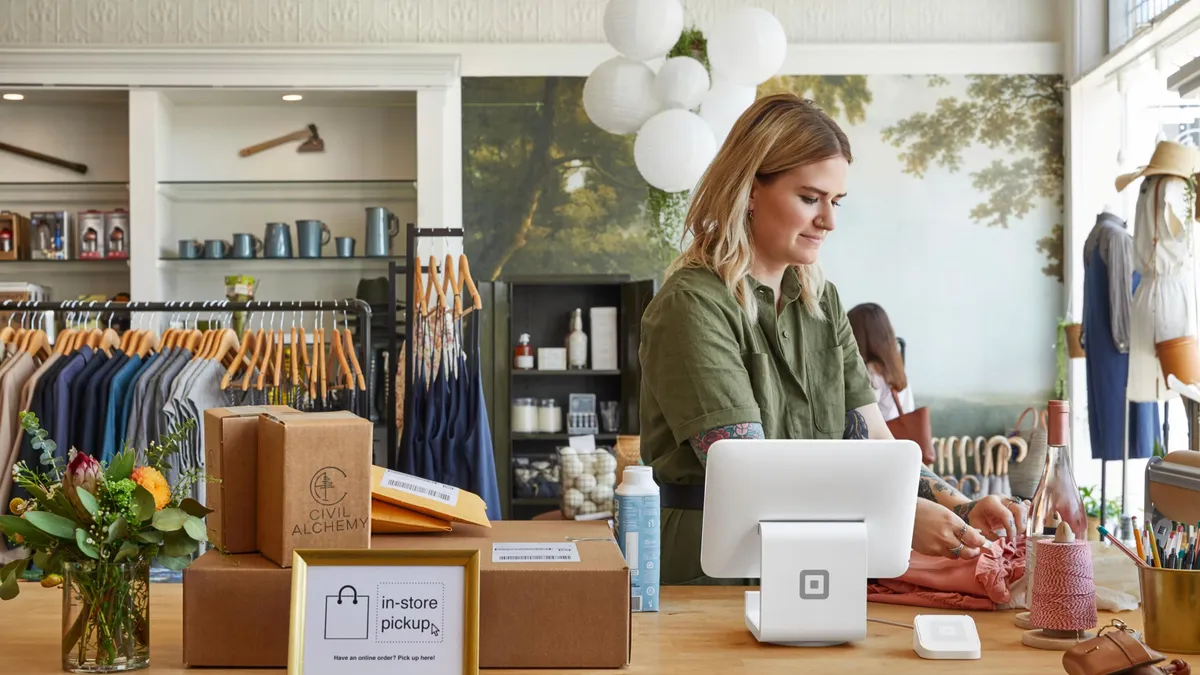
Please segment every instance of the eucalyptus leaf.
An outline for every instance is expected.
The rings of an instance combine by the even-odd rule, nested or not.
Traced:
[[[29,521],[21,517],[9,515],[0,516],[0,530],[9,536],[19,534],[30,544],[34,546],[50,546],[52,538]]]
[[[99,552],[94,546],[87,541],[88,535],[86,531],[81,528],[75,529],[75,536],[76,544],[82,553],[87,556],[94,559],[99,559]]]
[[[11,600],[19,594],[18,575],[11,575],[0,582],[0,600],[6,601]]]
[[[164,540],[164,534],[156,530],[145,530],[137,533],[134,538],[138,541],[149,544],[161,544]]]
[[[170,532],[181,529],[189,517],[186,513],[177,508],[167,508],[155,513],[152,523],[154,528],[163,532]]]
[[[174,571],[181,571],[185,569],[190,565],[191,559],[187,556],[173,557],[160,555],[155,559],[159,564]]]
[[[31,442],[31,447],[36,450],[42,450],[44,443],[42,439],[38,437],[34,437]]]
[[[141,548],[136,544],[130,541],[126,541],[122,545],[114,559],[114,562],[121,562],[125,560],[136,558]]]
[[[124,517],[119,517],[109,525],[106,541],[108,545],[127,537],[129,532],[128,525]]]
[[[47,452],[52,454],[56,452],[57,448],[57,445],[55,441],[49,439],[45,439],[42,446]]]
[[[207,508],[194,499],[190,498],[185,498],[180,504],[179,508],[191,516],[202,518],[214,511]]]
[[[53,536],[69,540],[75,538],[76,522],[55,514],[43,511],[31,511],[23,514],[23,518],[34,525],[42,531]]]
[[[139,485],[134,489],[133,496],[134,501],[133,506],[134,513],[139,522],[145,522],[153,517],[156,513],[156,505],[153,495],[143,487]]]
[[[182,557],[189,556],[197,551],[197,542],[189,537],[183,529],[178,531],[168,532],[165,536],[164,545],[162,549],[162,555],[169,557]]]
[[[128,478],[132,473],[136,457],[134,452],[130,448],[126,448],[113,458],[105,472],[105,476],[108,481],[113,482]]]
[[[204,521],[194,516],[189,516],[184,525],[184,529],[191,538],[198,542],[202,542],[207,540],[207,536],[206,527]]]
[[[28,563],[28,559],[22,558],[12,561],[0,568],[0,581],[5,581],[11,578],[20,578],[27,567]]]
[[[99,510],[99,506],[95,497],[85,489],[81,488],[76,488],[76,494],[85,510],[94,518]]]

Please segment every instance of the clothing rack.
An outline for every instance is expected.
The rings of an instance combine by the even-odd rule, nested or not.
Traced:
[[[0,308],[0,310],[16,313],[55,312],[77,312],[103,314],[119,314],[148,313],[171,314],[244,312],[330,312],[341,311],[355,313],[361,333],[359,362],[364,370],[366,389],[358,401],[358,410],[352,411],[369,420],[370,390],[372,382],[372,361],[370,357],[371,307],[366,301],[354,299],[328,301],[179,301],[157,302],[138,301],[122,302],[98,301],[16,301]]]
[[[405,295],[404,318],[402,324],[406,341],[410,334],[409,312],[415,305],[413,275],[426,271],[428,266],[421,263],[418,256],[418,240],[422,238],[464,237],[463,228],[420,228],[414,223],[408,223],[406,234],[406,262],[402,267],[394,262],[389,263],[389,307],[395,307],[398,299],[397,276],[403,274],[405,279]],[[399,467],[400,437],[397,432],[396,415],[397,397],[396,386],[388,386],[387,407],[387,441],[388,463],[393,468]],[[399,342],[394,329],[389,335],[388,348],[390,363],[389,381],[394,381],[396,364],[399,358]],[[406,350],[405,393],[411,390],[412,376],[416,366],[415,351],[411,348]],[[406,419],[409,419],[406,395],[405,405]],[[405,431],[411,427],[406,422]]]

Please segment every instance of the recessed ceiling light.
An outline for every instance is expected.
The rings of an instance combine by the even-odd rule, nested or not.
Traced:
[[[299,101],[303,99],[303,96],[298,94],[288,94],[282,96],[282,100],[290,102]]]
[[[17,93],[6,93],[2,95],[5,100],[14,101],[19,101],[25,98],[23,94]]]

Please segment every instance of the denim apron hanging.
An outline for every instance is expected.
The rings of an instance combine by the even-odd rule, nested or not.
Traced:
[[[502,517],[491,432],[484,399],[480,360],[479,321],[470,320],[465,337],[466,348],[459,350],[458,365],[458,377],[454,379],[455,415],[451,433],[453,457],[447,464],[450,468],[443,481],[474,493],[484,499],[489,519],[499,521]]]

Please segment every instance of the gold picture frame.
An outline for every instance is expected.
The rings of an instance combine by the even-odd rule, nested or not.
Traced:
[[[305,655],[305,638],[308,616],[308,592],[309,572],[311,567],[460,567],[464,568],[463,595],[463,635],[462,675],[479,675],[479,624],[480,554],[478,550],[398,550],[384,549],[338,550],[296,549],[293,555],[287,674],[302,675]],[[352,664],[337,667],[339,672],[353,673]]]

